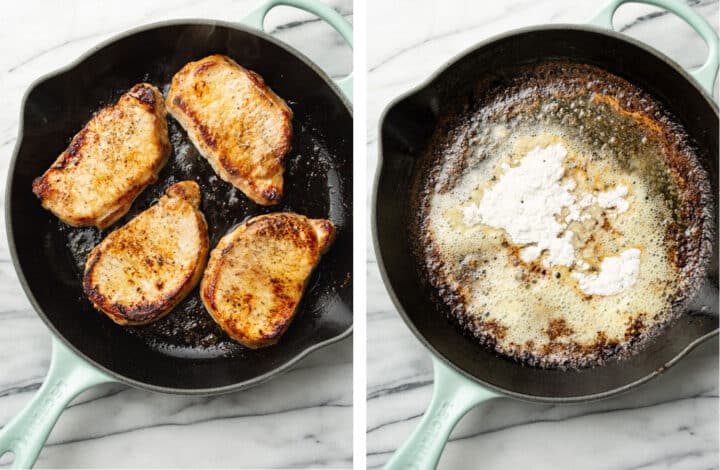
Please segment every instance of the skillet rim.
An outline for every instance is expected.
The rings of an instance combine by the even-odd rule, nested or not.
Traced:
[[[595,33],[608,36],[627,43],[653,55],[674,69],[699,92],[720,120],[720,114],[718,104],[708,92],[681,66],[667,55],[649,45],[629,36],[597,26],[559,23],[521,27],[497,34],[478,42],[454,55],[431,73],[428,77],[388,102],[379,118],[377,143],[378,153],[371,198],[371,231],[377,266],[386,290],[397,312],[413,334],[428,351],[447,367],[480,386],[504,396],[529,402],[563,404],[594,401],[612,397],[629,391],[662,374],[678,362],[691,351],[706,341],[720,335],[720,327],[698,337],[691,341],[669,361],[641,378],[607,391],[583,395],[565,397],[533,395],[509,390],[487,382],[466,371],[455,364],[438,351],[418,330],[397,296],[388,275],[382,254],[377,225],[378,191],[380,178],[384,171],[385,159],[383,153],[383,130],[387,116],[399,103],[423,91],[440,78],[449,68],[469,55],[498,41],[526,33],[541,31],[575,31]]]
[[[64,75],[104,48],[129,37],[146,31],[172,26],[219,26],[244,32],[265,40],[293,55],[316,73],[333,92],[354,120],[352,103],[329,76],[300,51],[261,30],[236,22],[208,19],[190,19],[165,20],[141,25],[121,32],[98,43],[64,66],[42,75],[31,82],[21,100],[17,138],[8,167],[5,190],[5,204],[4,211],[8,246],[14,269],[22,288],[34,311],[54,336],[81,359],[121,383],[137,388],[160,393],[193,396],[206,396],[219,395],[247,389],[265,382],[291,369],[307,356],[314,352],[351,336],[354,325],[354,308],[350,325],[342,332],[325,340],[317,342],[301,350],[285,362],[271,370],[252,379],[220,387],[183,388],[160,386],[144,382],[124,376],[100,364],[88,356],[67,339],[49,320],[32,293],[24,272],[19,265],[17,249],[13,233],[12,206],[12,188],[18,155],[24,139],[24,121],[28,98],[37,87],[50,79]]]

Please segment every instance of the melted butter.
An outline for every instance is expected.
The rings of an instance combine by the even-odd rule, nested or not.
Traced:
[[[647,326],[662,320],[677,272],[668,259],[663,227],[671,215],[669,207],[660,203],[652,191],[652,185],[634,169],[611,158],[592,158],[594,152],[579,139],[574,139],[561,129],[520,127],[506,133],[495,126],[487,135],[493,151],[464,174],[449,191],[434,193],[430,199],[428,227],[445,266],[447,280],[465,299],[464,309],[473,318],[502,325],[504,334],[495,338],[499,349],[515,354],[528,349],[535,353],[550,343],[592,344],[600,331],[612,342],[622,343],[634,319],[642,317]],[[595,199],[584,207],[579,217],[571,217],[567,207],[558,216],[558,220],[568,220],[566,234],[570,233],[576,259],[571,263],[544,263],[532,256],[522,256],[527,243],[516,243],[505,229],[483,224],[466,224],[465,209],[481,202],[486,191],[495,185],[508,168],[516,167],[530,151],[553,145],[561,145],[567,149],[561,185],[572,190],[580,202],[583,194],[592,194]],[[622,289],[594,289],[602,277],[603,261],[621,257],[630,248],[643,268],[629,273],[634,278],[630,287],[624,279]],[[549,323],[561,318],[565,324],[564,334],[557,338],[549,333]],[[580,278],[590,293],[604,293],[608,295],[590,295],[581,288]]]

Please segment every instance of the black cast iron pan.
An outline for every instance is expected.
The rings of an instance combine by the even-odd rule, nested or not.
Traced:
[[[5,213],[11,252],[18,276],[36,311],[54,334],[53,358],[47,379],[30,405],[0,432],[0,453],[14,452],[14,467],[31,466],[64,406],[81,391],[97,383],[117,381],[148,390],[181,394],[217,394],[240,390],[258,384],[289,368],[311,351],[350,335],[352,327],[352,136],[351,83],[348,79],[335,83],[300,53],[262,32],[262,22],[267,11],[277,4],[288,4],[314,13],[332,25],[351,45],[353,36],[349,24],[329,7],[310,1],[269,1],[244,21],[245,25],[212,21],[172,21],[135,29],[96,48],[74,64],[33,84],[25,97],[18,141],[9,171]],[[202,192],[202,209],[208,221],[211,247],[228,231],[247,218],[272,211],[293,211],[313,218],[329,218],[337,226],[337,238],[311,278],[296,317],[278,345],[253,352],[233,342],[210,320],[194,290],[168,317],[146,327],[122,328],[95,310],[81,291],[82,267],[87,253],[106,235],[93,228],[79,229],[65,226],[41,207],[31,190],[31,181],[45,170],[96,110],[115,100],[137,82],[147,81],[166,91],[172,76],[186,63],[214,53],[225,54],[264,77],[269,86],[287,101],[294,113],[292,149],[286,160],[285,194],[281,203],[270,208],[258,206],[218,177],[195,149],[180,126],[168,116],[173,153],[157,182],[142,193],[124,218],[107,230],[114,229],[154,203],[169,185],[187,178],[199,182]]]
[[[504,67],[558,58],[597,66],[623,78],[649,92],[675,114],[702,151],[704,167],[710,177],[713,196],[718,193],[718,108],[710,95],[717,70],[717,37],[710,26],[687,6],[675,1],[648,1],[672,11],[685,19],[703,36],[710,50],[708,62],[691,76],[668,58],[643,44],[610,31],[591,26],[557,25],[520,29],[489,40],[462,54],[424,85],[400,98],[388,107],[380,124],[380,153],[373,197],[373,236],[381,273],[391,298],[410,329],[433,354],[435,369],[435,389],[432,402],[419,427],[388,464],[388,468],[429,468],[435,465],[456,422],[471,408],[483,400],[500,395],[533,401],[565,403],[604,398],[626,391],[660,374],[700,342],[716,337],[718,330],[717,226],[715,233],[712,261],[705,280],[704,296],[697,298],[692,308],[637,354],[623,361],[610,361],[603,366],[572,370],[546,369],[523,366],[480,347],[475,340],[462,335],[433,300],[418,272],[410,237],[397,236],[407,231],[413,175],[441,116],[441,106],[471,87],[482,77]],[[596,19],[595,24],[611,29],[611,16],[623,0],[615,0]],[[713,213],[717,213],[717,200],[715,195]]]

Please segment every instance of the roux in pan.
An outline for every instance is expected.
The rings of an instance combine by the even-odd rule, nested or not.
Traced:
[[[482,344],[512,358],[540,367],[583,367],[632,353],[678,315],[687,299],[694,293],[709,255],[712,214],[707,211],[710,184],[683,129],[655,99],[628,82],[595,67],[561,62],[546,62],[504,71],[477,86],[474,96],[457,105],[441,122],[417,174],[415,203],[417,218],[410,229],[422,273],[458,324]]]

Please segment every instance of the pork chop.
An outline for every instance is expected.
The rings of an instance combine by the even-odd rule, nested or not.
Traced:
[[[41,201],[42,206],[66,223],[75,226],[94,226],[103,229],[111,225],[126,213],[137,196],[149,185],[156,181],[158,173],[166,163],[170,153],[165,107],[161,92],[155,87],[146,83],[140,83],[121,96],[116,104],[103,108],[95,114],[44,174],[33,181],[33,192]]]
[[[274,93],[257,73],[243,68],[231,59],[222,55],[212,55],[195,62],[188,63],[174,76],[166,100],[167,109],[187,132],[190,139],[220,177],[239,189],[249,198],[260,205],[273,205],[279,202],[283,193],[284,158],[291,146],[293,113],[284,100]]]
[[[158,202],[109,235],[91,251],[86,263],[83,283],[84,291],[94,306],[120,325],[142,325],[157,320],[172,310],[198,283],[206,263],[209,243],[207,226],[204,216],[199,209],[200,191],[198,184],[189,180],[172,185]]]
[[[204,305],[212,317],[231,338],[250,348],[260,348],[275,344],[287,329],[295,313],[310,274],[334,239],[335,229],[330,221],[322,219],[311,219],[292,213],[273,213],[252,218],[221,239],[211,254],[206,271],[201,282],[200,293]]]

